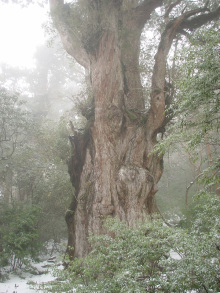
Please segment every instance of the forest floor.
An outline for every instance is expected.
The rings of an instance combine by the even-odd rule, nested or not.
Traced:
[[[10,272],[8,276],[8,279],[3,282],[0,282],[0,293],[43,293],[42,285],[47,284],[51,281],[55,280],[56,278],[52,273],[54,268],[63,269],[62,262],[62,257],[60,253],[57,253],[51,257],[50,255],[45,255],[42,257],[40,262],[34,263],[32,262],[29,268],[26,272],[22,271]],[[170,257],[174,259],[180,259],[180,256],[175,252],[171,250],[170,253]],[[193,293],[196,291],[191,291],[188,293]]]
[[[43,292],[39,287],[44,284],[48,282],[53,281],[55,278],[52,273],[52,268],[53,270],[54,264],[52,263],[48,263],[48,260],[33,264],[32,265],[30,272],[23,272],[9,273],[8,279],[1,283],[0,284],[0,293],[32,293],[36,292],[41,293]]]
[[[42,286],[42,285],[54,280],[56,278],[53,274],[53,269],[56,268],[63,269],[62,263],[63,253],[58,251],[51,256],[51,253],[41,255],[39,258],[39,262],[32,262],[24,269],[20,269],[13,272],[12,270],[10,273],[10,268],[5,268],[5,272],[7,273],[7,279],[2,282],[0,280],[0,293],[43,293],[43,290],[39,288]]]
[[[32,263],[31,268],[29,272],[13,272],[9,273],[8,278],[8,279],[3,282],[0,283],[0,293],[35,293],[33,292],[43,293],[43,292],[40,288],[39,290],[40,285],[42,285],[51,281],[55,279],[55,278],[52,273],[53,267],[54,267],[54,263],[47,260],[36,263]]]

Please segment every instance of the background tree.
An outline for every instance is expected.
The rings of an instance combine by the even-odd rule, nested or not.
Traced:
[[[66,215],[69,235],[68,246],[73,247],[69,252],[72,256],[82,256],[87,254],[89,250],[87,239],[89,231],[100,233],[105,231],[102,225],[103,217],[111,215],[125,221],[130,225],[134,225],[135,221],[144,219],[147,213],[152,213],[155,209],[154,195],[157,191],[157,185],[162,173],[162,157],[155,153],[149,157],[157,141],[157,134],[163,131],[166,124],[169,120],[165,115],[165,108],[171,101],[166,96],[166,60],[174,40],[181,34],[190,33],[199,27],[219,16],[220,10],[216,1],[204,3],[204,1],[191,2],[181,1],[129,1],[125,0],[115,1],[75,1],[66,5],[63,0],[50,0],[50,6],[54,23],[60,34],[65,49],[80,64],[84,67],[87,73],[89,86],[92,96],[90,110],[83,112],[88,121],[84,133],[75,133],[71,141],[73,148],[73,154],[69,166],[69,170],[72,182],[75,189],[75,195],[70,208],[71,212]],[[160,20],[151,23],[152,26],[160,24],[160,38],[157,46],[151,82],[151,95],[147,98],[149,107],[145,107],[139,67],[140,38],[145,24],[155,18]]]
[[[30,120],[27,111],[24,110],[22,106],[23,102],[19,100],[18,95],[12,93],[4,88],[1,87],[0,90],[0,120],[0,159],[1,161],[9,159],[15,151],[16,145],[21,144],[23,137],[27,132],[30,125]]]
[[[194,35],[190,37],[190,44],[180,53],[179,58],[182,62],[179,72],[179,76],[175,81],[179,92],[177,101],[174,108],[175,123],[170,124],[165,138],[158,146],[157,150],[165,153],[169,148],[169,152],[175,152],[175,147],[178,147],[178,154],[182,153],[182,157],[181,162],[175,159],[176,163],[182,165],[184,157],[189,157],[191,164],[195,170],[189,177],[182,180],[186,180],[185,187],[185,191],[182,187],[182,197],[186,205],[190,202],[190,192],[209,192],[219,194],[219,185],[220,181],[219,174],[219,79],[219,22],[216,22],[214,26],[199,29]],[[175,174],[171,171],[174,180],[170,181],[170,186],[166,190],[166,198],[172,197],[177,191],[175,184],[181,180],[181,173]],[[163,194],[159,192],[158,197],[158,204],[163,210],[166,205],[161,205]],[[173,160],[171,154],[171,161],[175,161]]]
[[[24,206],[19,202],[15,201],[10,205],[8,205],[1,200],[0,201],[0,249],[0,264],[2,268],[6,265],[10,265],[10,269],[14,270],[23,266],[28,267],[30,259],[36,259],[38,255],[40,247],[39,232],[38,226],[40,215],[41,215],[40,208],[34,205],[30,206]],[[2,276],[0,271],[0,280]]]
[[[41,208],[40,218],[36,226],[36,231],[39,235],[39,240],[44,243],[53,239],[55,245],[67,236],[67,231],[64,216],[73,193],[73,188],[70,182],[66,163],[70,156],[70,144],[68,137],[73,131],[68,127],[69,121],[64,117],[59,121],[60,117],[64,114],[66,107],[71,107],[74,99],[73,94],[79,91],[79,80],[80,72],[66,56],[65,52],[54,45],[53,49],[45,46],[39,47],[36,56],[36,67],[32,69],[23,69],[11,67],[5,64],[1,64],[1,76],[0,131],[1,137],[0,146],[1,150],[0,171],[0,213],[4,216],[7,210],[7,216],[0,222],[0,231],[7,231],[8,224],[4,219],[9,219],[9,215],[18,215],[19,221],[13,222],[13,226],[20,225],[24,209],[30,210],[34,209],[36,205]],[[4,249],[9,244],[5,238],[3,254],[9,256]],[[75,111],[70,119],[74,119]],[[18,204],[20,209],[15,210]]]

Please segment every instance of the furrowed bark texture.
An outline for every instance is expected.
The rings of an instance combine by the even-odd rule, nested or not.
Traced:
[[[168,23],[164,32],[156,55],[152,83],[151,109],[146,114],[139,71],[139,53],[141,32],[152,11],[162,5],[162,1],[144,1],[139,5],[124,5],[126,1],[111,0],[107,1],[88,1],[86,14],[94,21],[88,25],[81,32],[67,21],[67,14],[70,19],[74,18],[70,7],[65,6],[61,0],[50,0],[51,10],[55,24],[60,34],[65,48],[89,73],[90,86],[94,97],[94,113],[90,114],[90,122],[84,133],[75,133],[71,140],[73,148],[73,153],[69,166],[69,171],[72,183],[75,188],[75,196],[66,217],[69,235],[68,252],[72,257],[81,257],[86,255],[90,249],[87,239],[89,232],[97,234],[104,233],[103,222],[107,216],[116,217],[127,222],[129,226],[134,226],[136,221],[144,219],[155,210],[154,196],[157,191],[157,185],[162,173],[162,158],[156,154],[149,156],[156,143],[156,136],[164,122],[165,114],[165,84],[166,58],[172,43],[178,31],[184,29],[184,21],[187,26],[186,19],[183,15]]]

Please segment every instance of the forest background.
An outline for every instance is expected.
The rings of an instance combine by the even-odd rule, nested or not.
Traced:
[[[1,64],[0,129],[1,133],[0,148],[1,152],[0,163],[0,237],[1,266],[11,263],[11,269],[24,265],[29,257],[36,257],[41,246],[52,239],[55,247],[62,239],[67,237],[65,214],[74,195],[74,190],[69,179],[67,164],[71,156],[71,142],[70,137],[74,134],[73,129],[83,129],[86,119],[79,113],[88,106],[89,94],[86,89],[83,70],[62,49],[57,35],[51,24],[47,24],[50,47],[44,45],[36,51],[36,67],[31,70],[10,67],[6,64]],[[181,39],[177,40],[168,59],[167,66],[169,91],[174,95],[175,106],[172,110],[175,114],[168,127],[165,134],[158,137],[159,143],[154,151],[165,155],[163,176],[160,182],[156,199],[159,213],[167,224],[173,226],[176,237],[172,249],[177,248],[183,260],[187,257],[175,271],[181,270],[180,277],[171,274],[171,265],[163,259],[169,281],[160,284],[165,292],[191,289],[211,291],[219,289],[218,263],[219,243],[219,195],[219,71],[219,23],[216,21],[199,30],[186,41]],[[152,241],[160,241],[151,243],[154,248],[152,251],[144,247],[146,262],[150,267],[144,269],[146,275],[133,276],[133,272],[141,266],[137,261],[129,270],[127,262],[120,267],[120,283],[118,279],[119,273],[115,267],[106,266],[105,283],[97,281],[99,262],[103,262],[103,257],[111,256],[113,261],[117,264],[117,257],[112,257],[112,251],[103,251],[106,239],[91,240],[102,246],[92,254],[95,259],[89,259],[84,268],[82,263],[74,263],[75,271],[79,272],[79,288],[83,283],[88,288],[86,292],[94,292],[96,286],[109,286],[109,268],[112,273],[111,282],[115,287],[107,292],[117,292],[119,283],[128,288],[135,286],[142,288],[148,286],[149,292],[157,292],[157,281],[154,276],[159,275],[162,255],[170,248],[165,240],[160,252],[155,253],[157,247],[170,235],[162,225],[156,222],[150,229],[150,239],[145,236],[146,226],[135,231],[114,223],[108,224],[117,236],[116,243],[120,243],[118,250],[123,256],[125,244],[121,241],[133,241],[132,249],[139,248],[137,254],[143,256],[140,244]],[[149,82],[147,77],[153,69],[154,47],[156,31],[146,40],[147,29],[143,34],[140,58],[140,68],[145,92],[149,92]],[[185,279],[189,277],[186,283],[179,281],[179,287],[172,287],[178,278]],[[182,246],[185,233],[189,233],[189,241]],[[92,275],[90,268],[97,264],[97,272]],[[193,269],[186,265],[187,261],[193,263]],[[97,251],[103,253],[102,257],[96,255]],[[154,251],[152,259],[148,252]],[[115,241],[112,248],[116,252]],[[127,276],[124,270],[130,271]],[[127,250],[123,259],[127,258]],[[75,274],[71,280],[77,279]],[[114,240],[108,238],[108,243]],[[137,255],[131,257],[136,260]],[[144,42],[149,42],[147,47]]]

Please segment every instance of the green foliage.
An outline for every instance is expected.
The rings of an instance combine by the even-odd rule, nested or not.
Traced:
[[[177,82],[178,89],[178,99],[174,107],[174,115],[177,119],[175,125],[171,127],[169,132],[171,134],[161,145],[161,152],[164,152],[166,147],[170,145],[174,142],[187,141],[190,148],[195,148],[207,138],[210,142],[217,143],[219,138],[212,134],[218,132],[219,124],[219,112],[220,108],[219,99],[220,95],[219,86],[220,65],[219,54],[219,30],[211,28],[209,29],[201,29],[191,37],[191,43],[188,48],[182,51],[180,59],[184,60],[181,66],[179,73],[180,78]]]
[[[16,156],[16,162],[14,158],[13,164],[14,170],[17,174],[16,179],[16,184],[21,192],[28,195],[28,200],[35,204],[39,205],[42,209],[41,218],[38,225],[41,241],[47,241],[53,238],[55,242],[59,242],[62,237],[66,237],[66,225],[64,217],[65,215],[65,211],[69,205],[70,199],[73,193],[73,189],[68,175],[66,163],[70,155],[70,148],[68,140],[67,130],[63,124],[45,120],[43,125],[38,128],[37,134],[33,139],[33,144],[26,146],[26,148],[20,151],[19,156]]]
[[[186,62],[184,67],[183,65],[183,77],[180,82],[181,100],[176,114],[180,115],[179,126],[185,131],[189,129],[193,131],[188,138],[189,143],[192,148],[196,146],[201,142],[204,142],[205,138],[214,143],[218,141],[217,137],[213,137],[213,132],[218,131],[219,125],[219,118],[220,105],[219,100],[220,96],[219,85],[220,65],[219,54],[219,36],[220,38],[219,30],[214,29],[202,30],[197,33],[192,40],[192,45],[186,56]]]
[[[220,201],[219,197],[207,194],[202,192],[194,197],[193,202],[189,209],[185,210],[185,216],[184,220],[181,220],[179,224],[181,227],[189,229],[191,231],[196,231],[196,233],[210,233],[212,229],[218,231],[220,223]]]
[[[32,258],[36,257],[40,246],[39,239],[38,227],[38,223],[40,215],[40,211],[39,207],[35,206],[25,207],[19,206],[18,204],[6,205],[1,202],[0,211],[0,246],[1,266],[9,262],[11,267],[13,270],[27,263],[27,258]]]
[[[174,288],[170,287],[170,292],[184,292],[187,290],[193,289],[200,293],[202,289],[205,292],[218,292],[220,289],[220,276],[219,272],[220,266],[219,259],[220,261],[220,233],[220,197],[203,193],[194,198],[194,202],[191,209],[187,210],[185,220],[180,221],[180,226],[184,228],[177,231],[174,236],[174,245],[181,258],[177,262],[175,259],[163,260],[160,264],[166,268],[167,283],[168,289],[171,283],[176,287]]]
[[[108,235],[90,236],[90,242],[93,248],[89,255],[83,259],[76,259],[70,263],[67,269],[63,271],[56,271],[56,275],[62,280],[49,285],[47,289],[48,292],[71,292],[74,288],[76,292],[110,292],[114,293],[123,292],[178,292],[187,292],[193,290],[200,292],[205,289],[205,292],[217,292],[220,288],[220,277],[219,273],[220,269],[219,259],[220,257],[219,242],[220,220],[219,222],[220,208],[220,198],[208,195],[203,195],[199,202],[195,203],[195,213],[190,225],[182,224],[182,228],[180,227],[172,228],[165,225],[159,220],[148,221],[143,224],[137,224],[137,228],[128,228],[125,224],[112,219],[107,220],[105,227]],[[200,203],[205,200],[205,206]]]
[[[215,23],[215,27],[204,28],[197,31],[190,39],[190,44],[181,52],[179,61],[181,65],[178,74],[179,76],[176,82],[177,91],[178,95],[172,110],[174,117],[173,121],[168,128],[167,135],[156,147],[154,151],[160,154],[164,154],[167,150],[175,145],[180,144],[184,145],[187,153],[191,156],[191,162],[195,165],[202,153],[203,158],[201,166],[198,165],[197,174],[202,173],[197,182],[203,182],[202,188],[209,192],[216,190],[220,182],[219,171],[219,129],[220,97],[219,82],[220,70],[219,47],[219,38],[220,36],[218,28],[219,23]]]
[[[213,234],[207,234],[203,233],[199,234],[195,234],[195,230],[191,233],[183,233],[181,230],[181,233],[175,233],[176,238],[174,242],[177,251],[181,258],[180,260],[172,259],[162,259],[159,265],[164,266],[166,278],[163,282],[162,287],[165,292],[186,292],[189,290],[195,290],[195,292],[203,292],[204,288],[208,292],[216,292],[220,289],[219,282],[219,252],[215,245],[215,239],[212,238]]]
[[[67,292],[73,288],[78,292],[146,292],[145,287],[151,292],[155,292],[155,284],[153,280],[158,274],[160,270],[158,263],[159,259],[165,254],[169,255],[168,238],[168,229],[163,227],[162,222],[157,222],[153,223],[149,222],[145,225],[141,225],[136,229],[127,228],[126,224],[114,220],[108,220],[105,227],[109,231],[108,235],[90,236],[90,242],[94,249],[88,256],[83,259],[76,259],[69,265],[68,269],[58,273],[63,279],[68,280],[54,287],[55,292]]]
[[[41,241],[47,241],[53,238],[55,242],[59,242],[61,238],[66,237],[67,230],[65,220],[65,211],[69,205],[70,197],[74,194],[67,170],[66,163],[70,155],[70,148],[67,128],[64,123],[53,122],[49,120],[44,120],[44,124],[42,125],[36,123],[30,132],[23,132],[22,139],[17,146],[15,151],[11,157],[6,160],[0,161],[0,184],[1,198],[6,204],[12,199],[24,206],[32,204],[36,204],[42,208],[41,218],[38,224],[38,230]],[[14,113],[10,116],[13,122],[15,120]],[[4,107],[5,112],[10,111]],[[27,127],[31,127],[29,124]]]

